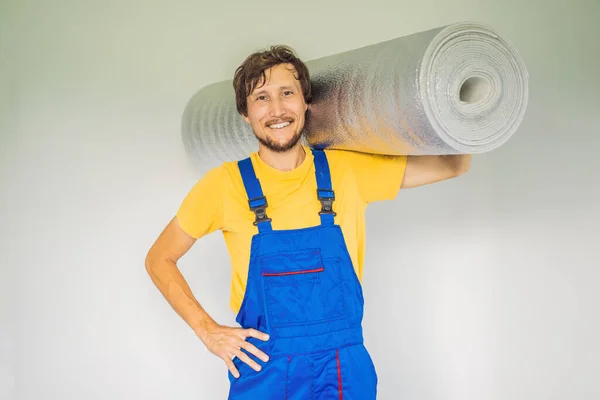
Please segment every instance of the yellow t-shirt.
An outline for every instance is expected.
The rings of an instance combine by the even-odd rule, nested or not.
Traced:
[[[254,224],[255,214],[249,209],[247,194],[236,162],[225,162],[219,166],[210,170],[195,184],[182,203],[176,215],[183,230],[196,239],[218,230],[222,230],[232,265],[232,276],[230,298],[230,307],[237,314],[245,292],[250,253],[251,238],[259,231]],[[337,214],[334,221],[341,227],[353,264],[360,281],[362,279],[365,244],[365,211],[368,204],[373,202],[394,199],[399,191],[408,159],[404,156],[377,155],[340,150],[325,150],[330,168],[332,187],[335,192],[334,210]],[[250,155],[256,174],[268,203],[267,212],[274,230],[295,229],[319,225],[321,205],[317,198],[314,159],[309,147],[305,147],[306,157],[302,164],[292,171],[282,171],[274,169],[261,160],[256,151]]]

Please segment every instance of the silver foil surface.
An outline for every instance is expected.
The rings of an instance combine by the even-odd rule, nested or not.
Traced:
[[[492,151],[507,142],[517,130],[525,114],[528,100],[528,74],[525,64],[511,43],[490,27],[477,23],[457,23],[306,62],[310,71],[313,90],[313,101],[305,128],[304,142],[314,148],[333,148],[394,155],[474,154]],[[198,91],[187,104],[182,119],[182,138],[186,151],[194,160],[204,162],[210,159],[229,161],[240,159],[257,150],[257,142],[250,127],[236,111],[232,80],[210,84]]]

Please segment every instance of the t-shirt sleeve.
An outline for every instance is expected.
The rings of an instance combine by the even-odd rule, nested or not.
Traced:
[[[182,202],[176,214],[176,216],[181,227],[187,234],[197,239],[222,228],[223,226],[223,211],[222,202],[223,196],[224,170],[221,166],[210,170],[194,185]]]
[[[356,179],[359,191],[362,198],[365,203],[369,203],[395,199],[400,189],[403,180],[407,162],[407,156],[385,155],[354,152],[349,152],[348,157],[348,161]]]

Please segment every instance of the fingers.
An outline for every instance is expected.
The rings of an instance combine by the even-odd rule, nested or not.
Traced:
[[[248,328],[250,329],[246,329],[243,331],[247,334],[245,335],[256,338],[260,340],[267,341],[269,340],[269,335],[252,328]]]
[[[263,362],[267,362],[270,358],[263,352],[250,343],[243,341],[245,342],[241,343],[241,347],[245,349],[247,351],[263,361]]]
[[[229,370],[235,378],[239,378],[240,375],[231,358],[225,357],[223,357],[224,360]]]
[[[239,350],[234,353],[240,360],[241,361],[247,364],[256,371],[258,372],[261,370],[261,366],[249,357],[247,354],[240,350]]]
[[[238,357],[240,361],[245,363],[257,372],[261,371],[262,367],[244,352],[244,350],[253,355],[264,362],[268,361],[270,357],[246,340],[249,336],[264,341],[269,340],[269,335],[252,328],[248,329],[231,328],[222,331],[213,338],[208,346],[210,351],[219,356],[223,359],[229,370],[235,378],[239,378],[240,374],[232,360],[233,356]]]
[[[248,337],[252,337],[261,340],[265,341],[269,340],[269,335],[265,333],[259,331],[251,328],[243,330],[244,337],[243,343],[241,343],[241,347],[242,347],[249,352],[266,363],[270,359],[266,354],[250,343],[245,340]]]

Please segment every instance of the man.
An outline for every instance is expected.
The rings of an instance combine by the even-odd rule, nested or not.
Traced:
[[[365,243],[365,208],[369,203],[393,199],[400,188],[411,188],[459,176],[469,169],[471,156],[387,156],[335,150],[316,151],[304,146],[300,139],[311,100],[311,90],[308,69],[287,46],[276,46],[249,56],[236,71],[233,80],[238,111],[251,126],[259,144],[258,151],[240,162],[226,162],[210,171],[197,182],[182,203],[176,215],[160,235],[146,257],[146,268],[154,283],[174,309],[189,325],[208,349],[224,361],[229,370],[230,399],[376,399],[377,373],[362,339],[363,299],[361,285]],[[231,307],[241,327],[221,326],[198,303],[177,267],[177,262],[198,239],[217,230],[222,230],[232,261]]]

